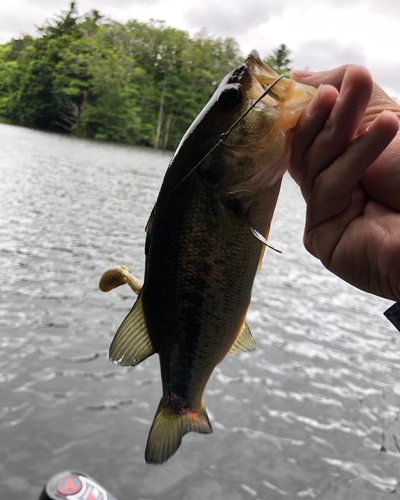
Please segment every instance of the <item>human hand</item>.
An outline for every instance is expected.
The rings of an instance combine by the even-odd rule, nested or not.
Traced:
[[[293,135],[291,164],[289,170],[293,178],[300,186],[307,205],[307,210],[304,240],[305,248],[321,261],[325,267],[349,283],[365,291],[393,300],[400,300],[400,136],[397,132],[399,127],[400,107],[393,101],[373,82],[369,73],[364,68],[355,66],[344,66],[333,70],[306,76],[300,72],[292,74],[292,78],[299,82],[317,87],[322,85],[300,118]]]

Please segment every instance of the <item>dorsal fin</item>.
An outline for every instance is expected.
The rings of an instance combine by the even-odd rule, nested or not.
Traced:
[[[256,349],[256,344],[254,339],[246,322],[244,322],[241,330],[236,340],[229,351],[227,355],[232,354],[255,351]]]
[[[154,347],[149,335],[144,314],[142,302],[142,293],[140,293],[136,302],[131,310],[119,328],[111,344],[109,354],[110,359],[113,363],[124,366],[135,366],[148,357],[155,353]]]

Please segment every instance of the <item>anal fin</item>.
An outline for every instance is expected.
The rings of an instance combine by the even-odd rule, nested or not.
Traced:
[[[228,351],[227,355],[232,354],[247,352],[251,352],[256,350],[256,343],[246,322],[244,322],[241,330],[236,340],[229,351]]]
[[[124,366],[135,366],[148,357],[155,353],[154,347],[149,335],[144,314],[142,299],[142,293],[140,293],[136,302],[131,310],[119,328],[111,344],[109,354],[110,359],[113,363]]]

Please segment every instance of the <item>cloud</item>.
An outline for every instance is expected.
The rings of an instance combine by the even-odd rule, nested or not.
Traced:
[[[47,20],[51,21],[58,15],[69,10],[70,6],[70,0],[36,0],[32,2],[28,0],[15,0],[11,2],[0,2],[0,43],[5,43],[13,38],[17,38],[22,34],[30,34],[34,36],[37,34],[35,26],[43,26]],[[140,9],[153,7],[164,0],[113,0],[112,3],[108,0],[77,0],[76,5],[79,14],[82,15],[94,9],[99,10],[101,14],[112,17],[118,12],[121,21],[125,22],[129,17],[128,13],[135,12],[135,9]]]
[[[246,0],[242,2],[235,0],[106,0],[77,0],[77,8],[81,15],[95,8],[103,15],[123,23],[130,19],[146,22],[151,18],[164,19],[167,25],[189,31],[193,34],[203,28],[213,36],[230,36],[238,40],[244,56],[252,49],[258,49],[262,57],[266,57],[272,49],[284,42],[292,51],[293,65],[300,68],[326,69],[349,63],[364,64],[377,80],[390,93],[400,96],[399,61],[396,41],[400,16],[400,0],[351,0],[296,0]],[[51,20],[58,14],[69,9],[70,0],[22,0],[0,1],[0,44],[25,33],[36,35],[35,25],[42,26],[47,19]]]
[[[210,31],[220,35],[237,37],[258,26],[267,24],[273,18],[280,18],[289,10],[300,10],[304,15],[308,12],[312,15],[316,8],[335,9],[361,7],[365,10],[377,10],[377,3],[381,12],[381,3],[378,4],[375,0],[352,0],[350,6],[348,0],[302,0],[300,4],[299,0],[247,0],[240,2],[229,0],[204,0],[200,2],[187,2],[187,7],[182,16],[190,27],[199,29],[204,27]],[[381,0],[388,12],[400,12],[400,0]],[[301,27],[300,21],[298,27],[299,31]]]
[[[400,79],[395,76],[400,74],[400,62],[396,61],[391,63],[387,60],[369,58],[367,49],[360,44],[341,44],[337,39],[317,40],[309,40],[299,44],[297,48],[293,51],[292,58],[295,64],[295,69],[308,69],[318,71],[323,71],[347,64],[358,64],[367,67],[371,73],[373,80],[387,92],[392,97],[400,99]]]
[[[387,92],[389,96],[394,97],[400,102],[400,62],[396,62],[392,64],[388,64],[384,61],[376,62],[369,67],[371,73],[374,80],[379,85]]]
[[[161,0],[113,0],[111,3],[110,0],[97,0],[94,2],[91,0],[86,1],[79,1],[78,4],[79,10],[81,13],[86,12],[95,8],[96,9],[101,11],[102,6],[106,6],[107,9],[114,8],[121,10],[122,9],[131,9],[137,6],[144,7],[153,6],[163,1]],[[84,6],[87,5],[87,7]]]
[[[384,13],[391,17],[396,17],[400,18],[400,2],[397,0],[380,0],[379,2],[375,0],[370,0],[369,4],[372,11],[379,13]]]
[[[9,2],[0,3],[0,43],[6,43],[12,38],[18,38],[23,33],[27,33],[32,35],[36,34],[35,24],[42,25],[45,19],[49,17],[49,9],[39,5],[35,5],[24,2],[26,1],[17,0],[15,3]]]
[[[233,2],[229,0],[220,0],[218,3],[213,0],[203,0],[202,2],[194,3],[190,9],[183,13],[183,17],[190,27],[199,29],[204,27],[212,33],[224,36],[230,36],[236,38],[250,29],[268,22],[272,16],[281,14],[285,8],[284,3],[278,0],[248,0],[244,2]]]
[[[364,49],[361,45],[355,44],[343,44],[332,38],[324,40],[318,39],[313,39],[300,43],[292,53],[292,58],[296,65],[297,69],[302,69],[307,68],[319,71],[330,69],[346,64],[355,64],[366,65],[366,58]]]

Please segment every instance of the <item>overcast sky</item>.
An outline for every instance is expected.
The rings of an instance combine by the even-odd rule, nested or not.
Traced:
[[[244,55],[256,48],[262,57],[266,57],[272,49],[284,42],[290,49],[294,67],[301,69],[324,70],[348,63],[362,64],[368,68],[376,82],[390,95],[400,100],[400,40],[399,36],[400,18],[400,0],[162,0],[78,0],[77,5],[80,15],[95,8],[102,14],[120,22],[126,22],[129,18],[147,22],[150,18],[165,20],[168,25],[194,33],[205,28],[210,35],[236,38]],[[69,7],[69,0],[0,0],[0,43],[4,43],[25,33],[36,35],[35,25],[43,25],[45,21]]]

